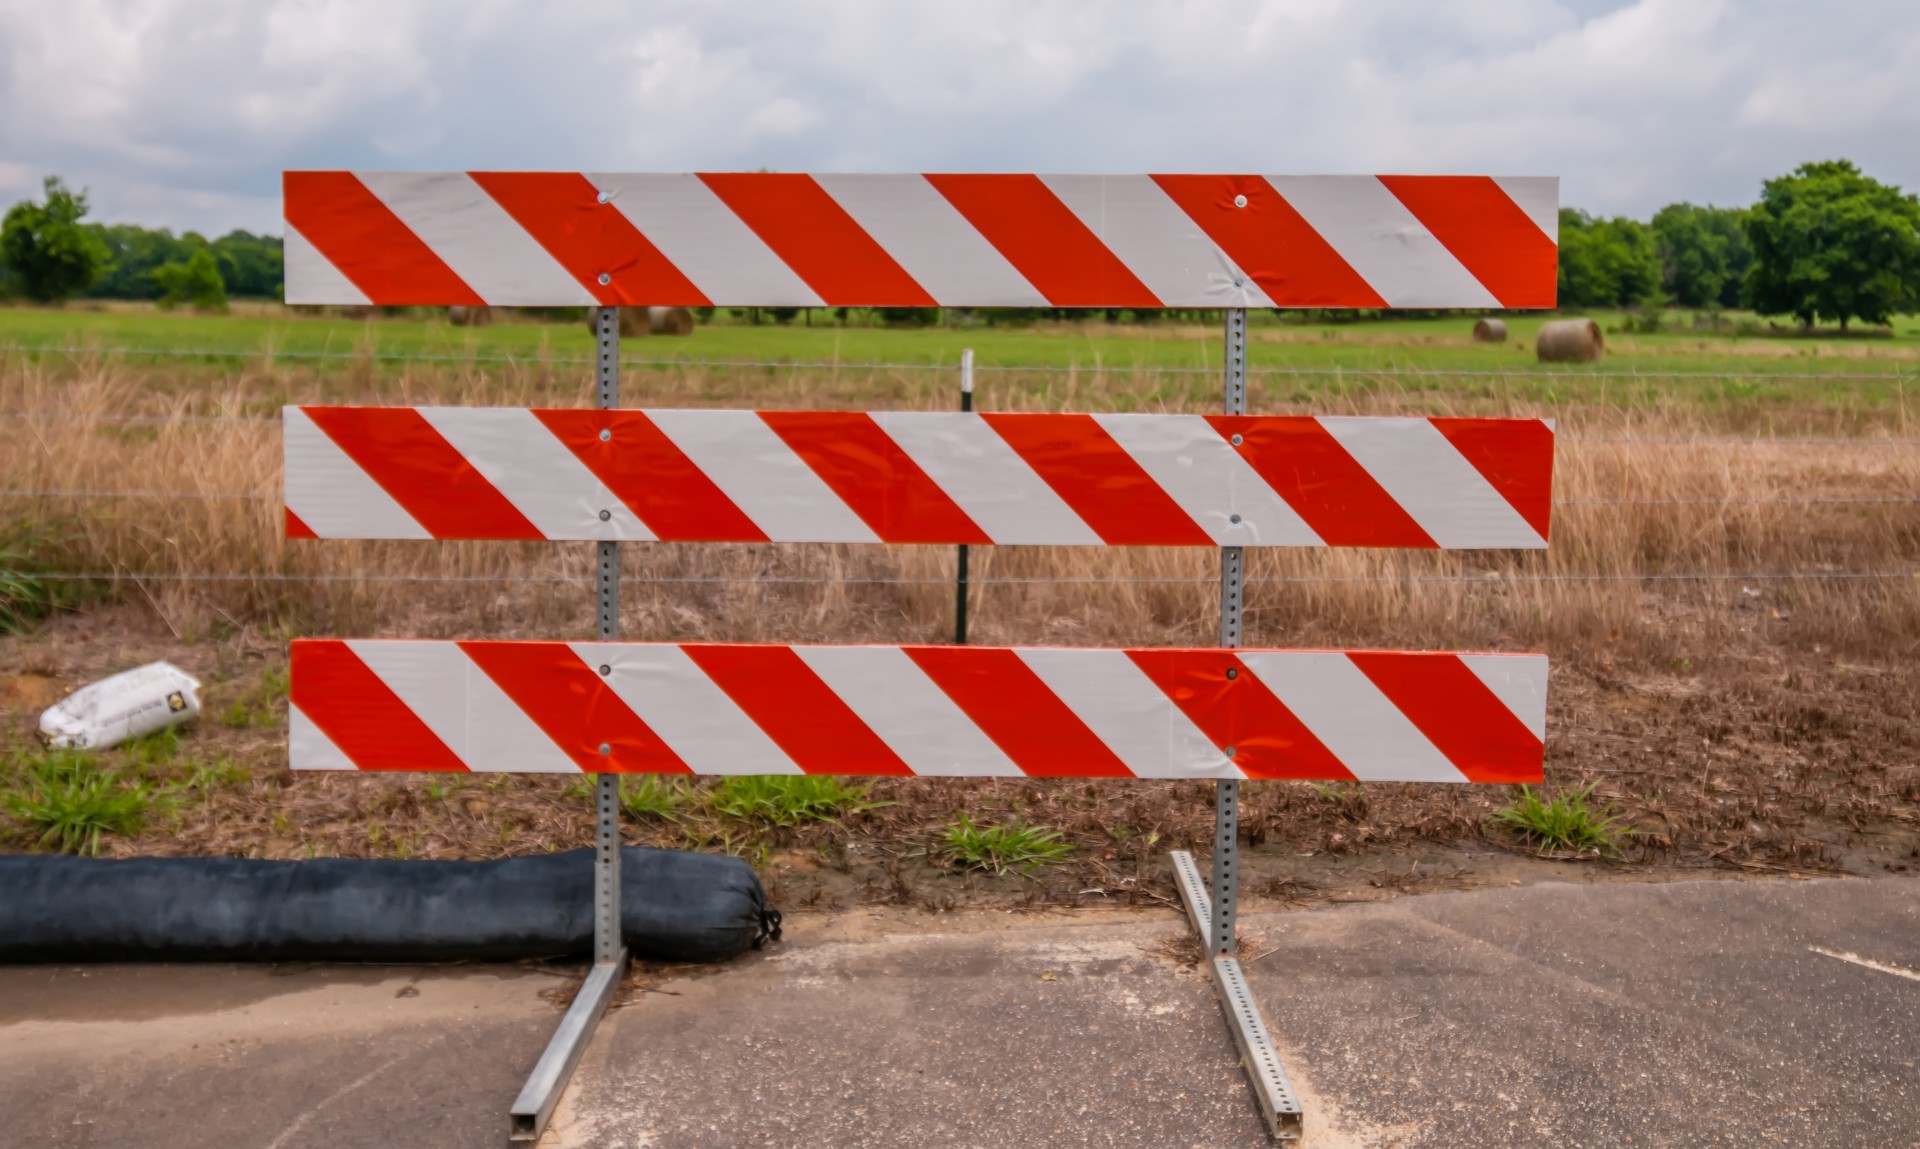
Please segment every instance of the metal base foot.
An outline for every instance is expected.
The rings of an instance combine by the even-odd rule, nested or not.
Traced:
[[[1275,1140],[1298,1140],[1302,1134],[1302,1111],[1235,955],[1210,954],[1208,965],[1222,1009],[1238,1047],[1254,1096]],[[1205,944],[1211,932],[1212,908],[1207,886],[1189,851],[1173,851],[1170,855],[1179,889],[1196,934]]]
[[[553,1111],[627,967],[627,951],[622,947],[613,962],[596,962],[510,1111],[508,1144],[511,1149],[524,1149],[535,1144],[545,1129]]]

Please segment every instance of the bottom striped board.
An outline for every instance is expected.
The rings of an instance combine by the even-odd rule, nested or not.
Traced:
[[[828,774],[865,776],[1225,778],[1520,783],[1542,778],[1547,666],[1545,655],[1344,651],[736,645],[720,644],[298,640],[292,644],[290,760],[294,769],[681,774]]]

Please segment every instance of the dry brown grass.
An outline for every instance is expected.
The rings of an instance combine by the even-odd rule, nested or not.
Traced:
[[[1903,444],[1903,411],[1766,410],[1766,434],[1820,437],[1820,442],[1764,445],[1724,440],[1754,433],[1754,410],[1691,400],[1622,407],[1602,396],[1559,405],[1509,398],[1465,380],[1453,391],[1387,386],[1289,396],[1283,379],[1256,400],[1256,410],[1545,414],[1560,420],[1553,544],[1545,554],[1260,550],[1249,559],[1248,629],[1252,643],[1534,648],[1575,655],[1609,639],[1673,650],[1755,622],[1737,607],[1766,604],[1766,621],[1791,617],[1794,640],[1850,650],[1909,650],[1920,635],[1920,583],[1830,576],[1910,569],[1920,554],[1920,449]],[[301,633],[478,637],[579,633],[588,628],[586,545],[287,541],[280,537],[277,405],[308,400],[568,405],[585,393],[580,379],[541,368],[380,372],[365,364],[327,375],[263,366],[234,375],[136,369],[101,360],[59,371],[16,361],[0,364],[0,411],[0,444],[7,491],[189,491],[205,497],[93,498],[80,495],[0,495],[0,521],[33,523],[42,567],[123,574],[121,582],[73,587],[150,605],[180,636],[226,625],[266,624]],[[625,635],[658,639],[938,641],[951,628],[953,549],[658,544],[628,548]],[[975,548],[976,641],[1081,644],[1210,642],[1215,626],[1217,558],[1210,553],[1163,549]],[[741,370],[653,373],[628,382],[630,404],[931,407],[951,398],[922,374]],[[1062,373],[1006,388],[996,407],[1207,410],[1207,379]],[[1793,580],[1676,579],[1731,573],[1802,572]],[[240,575],[240,582],[170,582],[179,573]]]
[[[1499,380],[1367,378],[1321,383],[1266,377],[1253,393],[1257,412],[1547,414],[1560,425],[1553,546],[1544,554],[1262,551],[1250,555],[1249,645],[1543,649],[1555,658],[1547,753],[1550,781],[1597,787],[1640,831],[1627,853],[1637,862],[1762,868],[1903,867],[1920,854],[1920,712],[1912,657],[1920,643],[1920,582],[1914,579],[1646,580],[1637,576],[1799,571],[1809,576],[1920,570],[1920,453],[1900,402],[1826,394],[1818,403],[1747,402],[1702,388],[1622,402],[1602,384],[1554,401],[1508,393]],[[0,495],[0,525],[25,522],[42,569],[122,572],[119,582],[76,585],[78,612],[25,640],[0,640],[0,754],[23,744],[32,713],[6,700],[7,675],[49,692],[149,657],[179,657],[212,678],[213,718],[191,737],[192,752],[245,762],[248,776],[109,852],[484,856],[585,844],[592,832],[587,800],[547,778],[291,777],[276,720],[227,725],[217,715],[283,665],[286,636],[557,637],[590,634],[588,545],[292,542],[280,538],[277,407],[289,401],[579,405],[588,391],[577,367],[434,370],[138,367],[102,360],[51,368],[0,359],[0,413],[0,446],[5,490],[242,493],[256,498],[95,499],[66,495]],[[770,833],[708,817],[629,824],[630,840],[747,852],[791,905],[859,898],[941,907],[966,898],[1165,900],[1164,850],[1207,845],[1212,806],[1204,784],[881,780],[874,797],[893,803],[832,823]],[[951,635],[953,550],[945,547],[655,546],[627,547],[624,635],[639,640],[942,641]],[[975,548],[972,638],[979,643],[1211,644],[1217,632],[1216,555],[1148,549]],[[1485,849],[1496,792],[1481,788],[1251,784],[1244,797],[1250,888],[1286,902],[1325,896],[1341,865],[1361,888],[1379,887],[1380,850]],[[944,408],[951,383],[923,372],[684,369],[629,376],[628,404],[868,408]],[[996,377],[982,404],[1002,409],[1211,410],[1216,383],[1204,376],[1062,373]],[[927,843],[961,809],[980,822],[1012,816],[1061,828],[1078,849],[1075,865],[1033,880],[961,878],[932,863]],[[272,576],[286,581],[170,582],[179,571]],[[1820,440],[1760,445],[1750,435]]]

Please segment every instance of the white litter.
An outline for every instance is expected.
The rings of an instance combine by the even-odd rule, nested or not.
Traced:
[[[90,684],[46,710],[40,720],[41,734],[50,746],[100,749],[195,720],[202,709],[197,693],[202,683],[168,662],[155,662]]]

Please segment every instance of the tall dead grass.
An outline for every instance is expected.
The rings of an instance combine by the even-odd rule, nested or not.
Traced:
[[[1920,570],[1920,450],[1905,443],[1904,407],[1871,402],[1756,408],[1720,392],[1519,397],[1495,380],[1370,377],[1310,385],[1280,377],[1258,382],[1254,410],[1329,413],[1494,413],[1556,416],[1560,424],[1553,545],[1543,554],[1272,550],[1250,552],[1247,630],[1251,644],[1535,648],[1576,655],[1608,642],[1672,651],[1741,630],[1848,649],[1911,649],[1920,637],[1920,581],[1842,576]],[[578,405],[589,392],[580,367],[389,369],[365,362],[325,373],[264,362],[239,370],[136,366],[101,359],[54,367],[14,358],[0,363],[0,517],[45,572],[112,572],[117,580],[62,583],[75,592],[144,601],[178,634],[229,622],[310,634],[556,637],[587,632],[591,548],[585,545],[286,541],[280,534],[278,406],[307,401]],[[942,641],[953,625],[953,549],[654,544],[627,548],[624,633],[632,638],[809,641]],[[1210,643],[1217,623],[1217,555],[1167,549],[975,548],[972,639],[981,643]],[[889,408],[949,406],[952,381],[927,372],[696,367],[629,375],[626,404]],[[993,378],[982,405],[1001,409],[1212,410],[1218,385],[1206,376],[1065,372]],[[1755,434],[1814,436],[1822,441],[1764,445],[1724,439]],[[158,492],[152,497],[103,497],[102,492]],[[1724,578],[1793,572],[1797,578]]]

